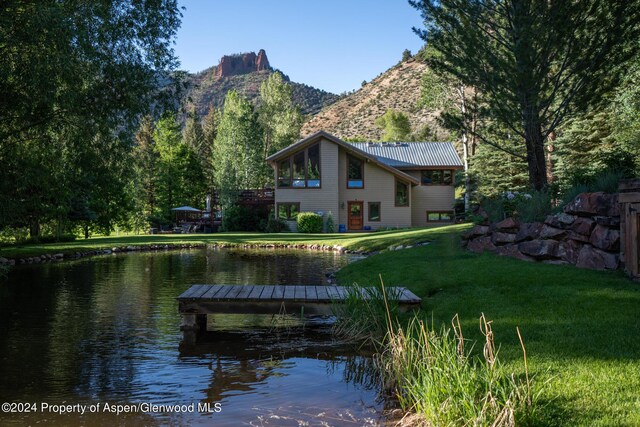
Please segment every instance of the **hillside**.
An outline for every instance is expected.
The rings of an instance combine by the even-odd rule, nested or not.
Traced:
[[[413,130],[417,131],[426,125],[430,127],[436,139],[442,134],[444,138],[446,134],[435,122],[438,112],[417,107],[420,94],[421,78],[427,67],[424,63],[414,59],[410,59],[391,68],[355,92],[333,103],[311,118],[304,125],[302,131],[302,137],[320,130],[324,130],[341,138],[355,138],[369,140],[377,140],[381,139],[382,131],[374,123],[376,118],[380,117],[390,108],[403,112],[408,115]]]
[[[188,76],[189,89],[187,93],[188,105],[194,105],[201,116],[207,113],[210,104],[222,108],[227,91],[234,89],[254,103],[258,101],[260,86],[275,71],[270,65],[263,49],[257,55],[253,52],[237,55],[223,56],[218,65],[209,68],[201,72]],[[336,101],[340,96],[300,83],[291,82],[287,76],[283,74],[286,80],[291,83],[294,102],[299,106],[303,114],[310,115],[317,113],[324,107]]]

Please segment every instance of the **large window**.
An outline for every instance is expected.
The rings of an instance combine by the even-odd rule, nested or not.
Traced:
[[[351,188],[358,189],[364,188],[364,165],[363,161],[357,158],[351,156],[347,156],[347,188]]]
[[[427,222],[452,222],[453,220],[453,211],[428,211],[426,212],[427,218]]]
[[[396,180],[395,202],[395,206],[409,206],[409,185],[401,181]]]
[[[295,220],[300,210],[300,203],[278,203],[277,208],[278,218],[285,220]]]
[[[381,206],[380,202],[369,202],[368,205],[368,220],[373,222],[377,222],[381,221],[380,206]]]
[[[279,188],[321,188],[320,159],[320,145],[317,143],[289,157],[278,162],[277,184]]]
[[[453,170],[446,169],[444,170],[423,170],[421,174],[421,181],[422,185],[449,185],[453,184],[454,172]]]

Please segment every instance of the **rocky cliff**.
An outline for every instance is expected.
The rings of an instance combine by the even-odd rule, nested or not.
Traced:
[[[236,75],[245,74],[257,71],[269,71],[271,68],[265,51],[262,48],[257,55],[253,52],[234,55],[226,55],[221,58],[218,65],[215,70],[215,77],[226,77]]]

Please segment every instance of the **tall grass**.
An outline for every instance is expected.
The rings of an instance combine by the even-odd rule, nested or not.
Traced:
[[[480,316],[480,327],[485,339],[481,355],[474,352],[473,344],[465,341],[457,314],[453,319],[451,328],[434,329],[432,324],[430,329],[417,312],[404,326],[398,319],[398,307],[381,280],[379,287],[361,287],[354,284],[349,290],[347,303],[337,309],[338,319],[335,328],[336,333],[357,340],[372,342],[377,348],[376,362],[386,390],[394,395],[407,415],[403,420],[409,425],[440,426],[479,426],[508,427],[527,422],[532,416],[536,401],[532,393],[532,384],[529,377],[524,344],[518,332],[525,357],[525,380],[519,380],[504,369],[499,360],[491,324],[484,316]]]
[[[397,327],[395,331],[389,331],[384,350],[379,356],[379,361],[386,386],[394,391],[403,410],[407,411],[412,425],[461,426],[514,426],[517,422],[528,418],[534,400],[531,394],[530,380],[520,381],[504,370],[499,360],[490,323],[482,315],[480,319],[481,328],[485,337],[482,356],[476,355],[465,341],[457,317],[454,317],[453,329],[443,328],[438,331],[429,327],[416,315],[405,328]]]

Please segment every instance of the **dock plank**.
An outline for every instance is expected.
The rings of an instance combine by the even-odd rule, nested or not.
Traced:
[[[178,298],[181,299],[186,298],[190,298],[191,296],[192,295],[203,286],[207,286],[205,285],[192,285],[189,289],[185,290]]]
[[[224,299],[232,290],[234,286],[232,285],[223,285],[220,291],[215,295],[215,299]]]
[[[306,295],[305,299],[308,301],[317,301],[318,297],[317,293],[316,286],[306,286]]]
[[[200,298],[209,290],[212,285],[201,285],[199,289],[191,295],[191,298]]]
[[[221,286],[222,285],[211,285],[207,291],[200,297],[203,299],[207,299],[211,298],[220,290]]]
[[[225,299],[237,299],[237,297],[243,289],[245,287],[242,285],[234,285],[233,289],[226,295]]]
[[[264,289],[263,286],[259,286],[255,285],[253,289],[248,296],[248,298],[252,300],[261,298],[260,297],[260,295]]]
[[[316,292],[318,301],[328,301],[330,300],[329,295],[327,290],[327,286],[316,286]]]
[[[295,295],[294,294],[294,299],[298,301],[305,300],[306,298],[306,287],[304,286],[296,285],[294,289]]]
[[[271,285],[264,285],[264,289],[260,296],[260,300],[271,300],[273,292],[274,292],[275,286]]]
[[[272,295],[272,299],[275,300],[281,300],[284,298],[285,286],[283,285],[277,285],[274,287],[274,291]]]
[[[242,285],[242,289],[240,292],[237,296],[238,299],[246,299],[254,288],[254,285],[244,285],[243,287]]]
[[[293,300],[295,296],[295,286],[284,286],[285,290],[284,289],[284,294],[283,299],[288,300]]]

